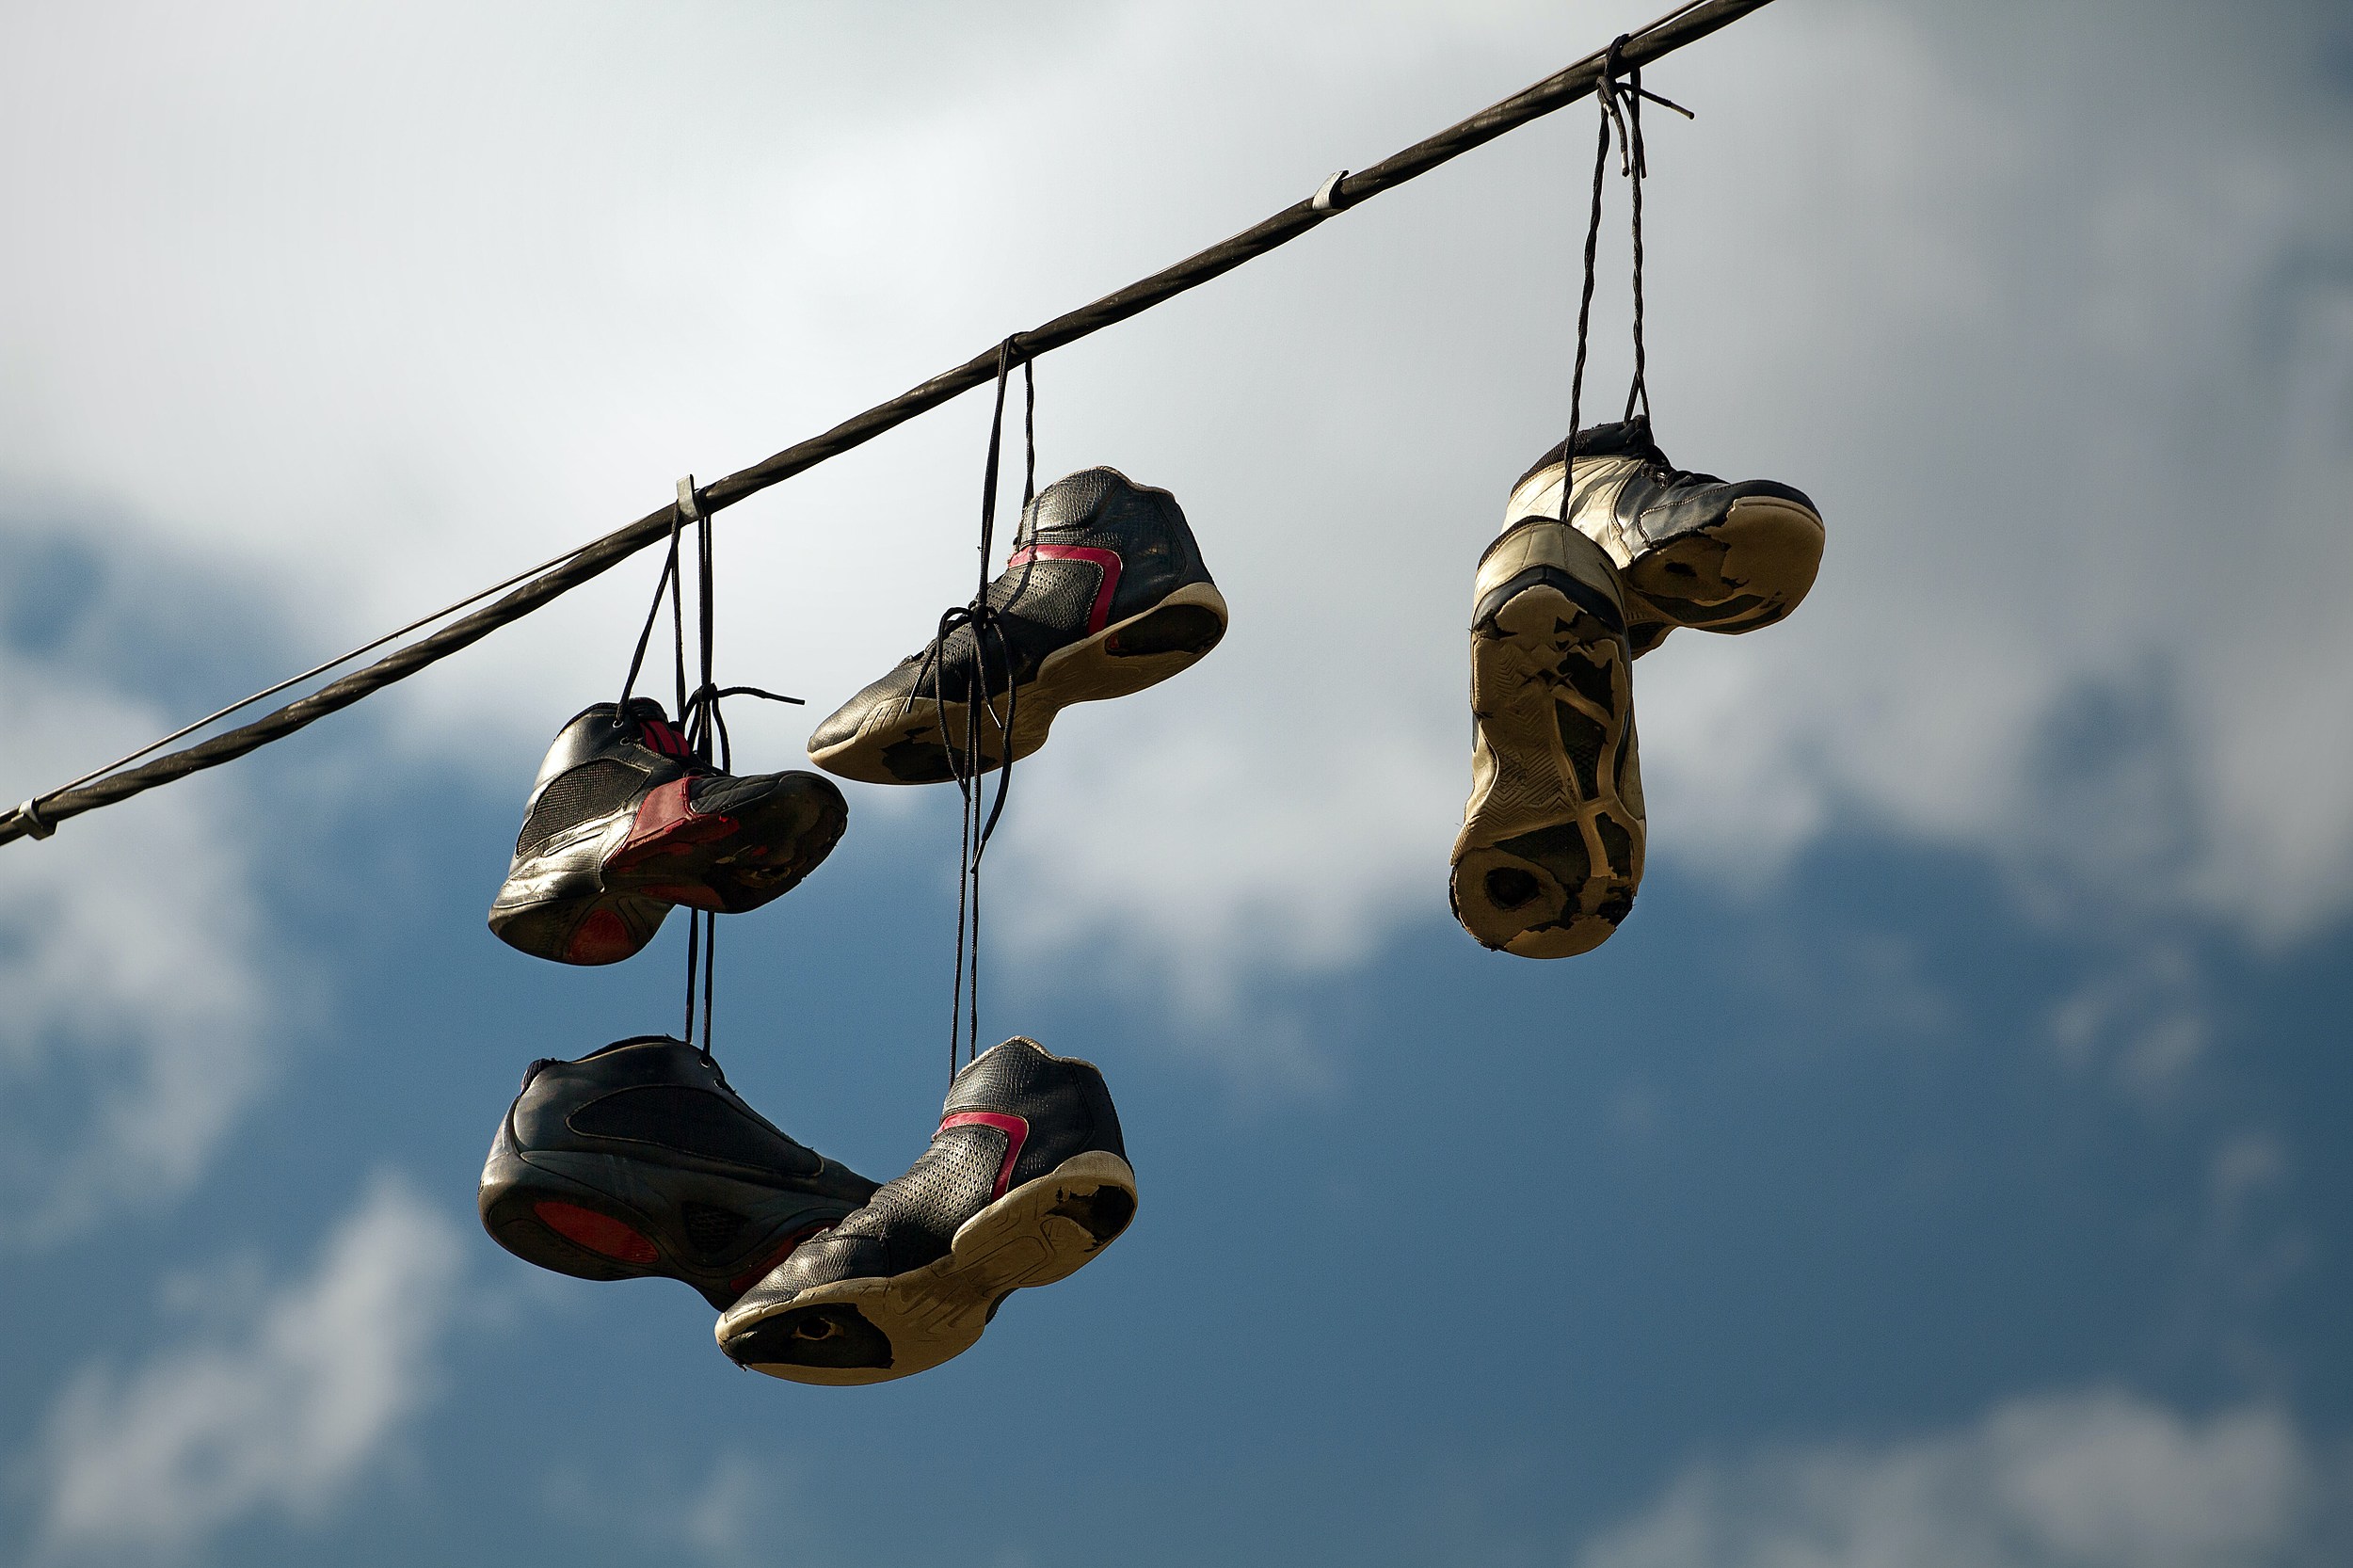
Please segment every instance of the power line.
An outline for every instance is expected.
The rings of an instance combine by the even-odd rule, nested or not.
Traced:
[[[36,795],[0,819],[0,843],[53,833],[57,823],[243,756],[448,657],[671,535],[676,504],[216,712],[68,785]],[[1365,170],[1334,174],[1313,196],[1158,273],[1009,340],[1016,359],[1031,360],[1155,307],[1305,233],[1338,213],[1593,92],[1608,51],[1603,50]],[[1000,349],[994,345],[966,362],[817,436],[696,491],[695,502],[704,515],[716,512],[864,442],[997,376]],[[240,727],[134,767],[123,767],[162,745],[510,586],[504,597],[342,679]],[[1622,68],[1642,67],[1754,11],[1770,0],[1693,0],[1627,37],[1617,52]]]

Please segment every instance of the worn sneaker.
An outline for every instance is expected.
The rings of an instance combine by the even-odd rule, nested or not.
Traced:
[[[1112,1101],[1099,1071],[1088,1063],[1051,1056],[1030,1039],[1014,1038],[983,1054],[954,1077],[933,1144],[907,1174],[884,1185],[863,1209],[796,1251],[722,1316],[714,1331],[722,1350],[740,1365],[795,1382],[834,1384],[872,1384],[926,1370],[969,1348],[1013,1289],[1058,1281],[1079,1269],[1125,1229],[1135,1212],[1136,1189]]]
[[[1007,746],[1002,728],[1009,679],[1013,691],[1012,756],[1016,760],[1042,746],[1057,712],[1070,704],[1127,696],[1173,676],[1204,656],[1225,633],[1228,609],[1205,567],[1183,513],[1169,491],[1135,486],[1114,469],[1096,468],[1068,475],[1042,490],[1025,509],[1006,568],[986,591],[1007,647],[991,635],[983,649],[986,684],[976,681],[975,632],[960,625],[937,647],[918,651],[861,691],[812,731],[808,749],[817,764],[841,776],[875,783],[933,783],[952,777],[944,737],[960,750],[966,743],[967,709],[981,685],[980,740],[985,772],[1002,765]]]
[[[520,1093],[502,1122],[481,1177],[478,1204],[484,1226],[502,1246],[530,1262],[561,1273],[596,1280],[661,1276],[684,1281],[723,1311],[804,1241],[860,1208],[877,1185],[801,1145],[757,1113],[730,1089],[717,1066],[694,1048],[666,1036],[619,1041],[577,1061],[538,1060],[526,1070]]]
[[[1471,637],[1471,703],[1475,723],[1472,790],[1451,859],[1450,903],[1459,920],[1482,945],[1528,957],[1559,958],[1590,951],[1608,938],[1630,909],[1642,870],[1645,825],[1635,734],[1625,600],[1617,570],[1599,544],[1548,514],[1513,521],[1482,555],[1476,576]]]
[[[1592,427],[1578,434],[1570,521],[1603,549],[1623,576],[1632,650],[1639,657],[1678,626],[1727,633],[1751,631],[1782,619],[1794,610],[1815,582],[1824,545],[1824,525],[1810,498],[1793,488],[1768,479],[1736,482],[1674,469],[1655,442],[1646,418]],[[1507,524],[1527,517],[1559,517],[1563,449],[1556,445],[1515,484],[1507,511]]]
[[[657,701],[637,696],[623,715],[613,703],[594,704],[562,729],[539,769],[507,876],[488,913],[490,930],[520,951],[574,965],[601,965],[624,960],[647,945],[673,904],[729,914],[753,909],[789,890],[827,856],[846,827],[847,803],[832,781],[805,771],[736,777],[697,763]]]

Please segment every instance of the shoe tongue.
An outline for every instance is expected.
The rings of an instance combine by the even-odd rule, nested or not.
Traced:
[[[1647,416],[1638,415],[1626,421],[1592,426],[1578,433],[1576,442],[1576,456],[1628,456],[1667,466],[1667,458],[1656,443]]]
[[[1577,433],[1575,444],[1577,457],[1630,456],[1665,466],[1671,466],[1652,438],[1647,416],[1637,416],[1633,420],[1590,426]],[[1549,448],[1513,484],[1514,490],[1549,467],[1562,461],[1566,441]]]
[[[670,723],[663,707],[652,698],[633,697],[622,724],[635,730],[638,743],[657,754],[683,760],[692,760],[692,753],[682,733]]]

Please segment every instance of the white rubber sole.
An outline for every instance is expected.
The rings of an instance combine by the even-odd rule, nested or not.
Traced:
[[[1147,611],[1107,626],[1090,637],[1048,656],[1013,706],[1012,757],[1016,761],[1044,746],[1055,717],[1070,705],[1130,696],[1183,671],[1207,654],[1221,640],[1229,620],[1227,605],[1214,584],[1205,582],[1182,586]],[[830,747],[809,752],[815,764],[838,776],[868,783],[895,784],[941,781],[948,776],[912,779],[892,769],[888,756],[899,747],[938,749],[943,732],[955,747],[966,745],[968,704],[921,698]],[[1007,750],[1002,718],[1008,704],[1002,696],[972,716],[977,720],[984,773],[1002,766]]]
[[[1629,911],[1641,874],[1645,832],[1632,708],[1630,659],[1624,640],[1558,588],[1541,582],[1521,590],[1497,611],[1493,631],[1473,632],[1472,705],[1476,725],[1473,790],[1452,856],[1451,902],[1459,921],[1484,946],[1532,958],[1572,957],[1601,945]]]
[[[714,1332],[722,1346],[755,1324],[790,1317],[824,1330],[830,1316],[822,1309],[851,1309],[888,1343],[888,1365],[878,1367],[824,1367],[788,1361],[743,1363],[756,1370],[789,1381],[824,1385],[859,1385],[893,1380],[935,1368],[977,1343],[997,1305],[1013,1290],[1052,1284],[1078,1271],[1124,1232],[1134,1212],[1137,1187],[1128,1162],[1108,1152],[1089,1152],[1064,1161],[1053,1172],[1015,1188],[968,1221],[956,1232],[947,1256],[901,1276],[839,1281],[803,1293],[776,1309],[739,1321],[723,1315]],[[1118,1221],[1105,1235],[1106,1214]]]

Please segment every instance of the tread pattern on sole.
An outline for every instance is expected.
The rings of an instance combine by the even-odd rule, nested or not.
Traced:
[[[1473,634],[1474,788],[1454,854],[1451,895],[1457,918],[1483,945],[1531,957],[1566,956],[1588,951],[1605,941],[1629,911],[1641,872],[1645,830],[1631,697],[1631,657],[1626,639],[1552,585],[1536,583],[1508,599]]]

